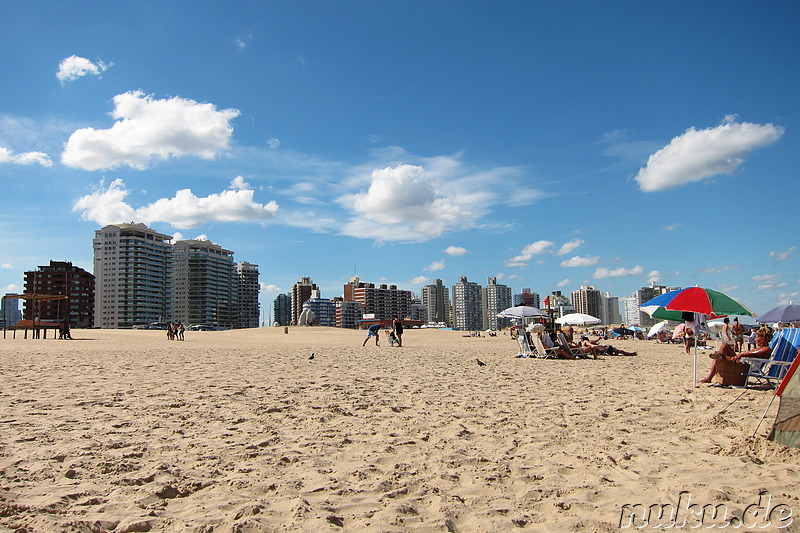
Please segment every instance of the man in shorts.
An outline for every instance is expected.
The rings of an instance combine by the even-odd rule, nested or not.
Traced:
[[[366,343],[371,337],[375,337],[375,345],[379,347],[379,332],[381,327],[381,323],[377,323],[370,326],[367,330],[368,333],[362,344],[362,347],[366,345]]]
[[[735,317],[731,326],[731,333],[733,337],[734,343],[734,351],[739,352],[743,349],[744,341],[744,329],[743,325],[739,322],[737,317]]]

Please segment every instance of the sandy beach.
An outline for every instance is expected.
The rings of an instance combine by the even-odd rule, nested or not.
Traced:
[[[775,445],[764,438],[774,419],[776,400],[754,439],[753,433],[773,394],[768,391],[691,386],[691,359],[679,346],[632,340],[613,343],[640,355],[576,361],[516,359],[517,345],[509,336],[469,338],[455,331],[407,330],[402,349],[363,343],[364,331],[317,328],[263,328],[222,332],[187,332],[185,342],[168,341],[161,331],[73,330],[73,341],[5,339],[0,344],[0,531],[31,532],[161,531],[176,532],[357,531],[616,531],[627,523],[623,506],[684,504],[721,506],[733,517],[753,513],[763,492],[757,531],[777,530],[775,522],[763,529],[764,515],[781,505],[798,516],[781,531],[800,531],[800,450]],[[699,378],[710,366],[706,352],[699,355]],[[652,517],[647,527],[666,528]]]

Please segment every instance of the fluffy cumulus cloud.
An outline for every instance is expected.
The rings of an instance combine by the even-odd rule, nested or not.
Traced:
[[[263,223],[275,216],[279,206],[273,201],[266,204],[260,204],[254,201],[254,191],[249,189],[230,189],[204,197],[196,197],[190,189],[178,190],[173,198],[162,198],[146,206],[135,208],[124,201],[129,193],[122,180],[116,179],[106,188],[102,187],[98,190],[79,199],[73,206],[73,211],[81,212],[81,218],[104,225],[133,220],[147,224],[158,222],[164,222],[180,229],[192,228],[211,221],[230,222],[248,222]]]
[[[340,201],[354,212],[355,218],[343,226],[342,233],[346,235],[386,240],[424,241],[438,236],[451,229],[465,226],[479,214],[477,200],[469,197],[470,193],[461,194],[453,187],[443,187],[435,172],[428,172],[421,166],[403,164],[374,170],[371,176],[369,189]]]
[[[4,147],[0,147],[0,164],[3,163],[21,165],[25,165],[38,164],[45,167],[51,167],[53,163],[52,162],[48,155],[42,152],[35,151],[16,154]]]
[[[658,270],[653,270],[648,274],[647,279],[648,282],[653,282],[657,283],[661,281],[664,277],[662,273]]]
[[[561,262],[560,265],[565,268],[592,266],[597,264],[599,260],[599,256],[587,256],[585,257],[575,256],[567,260]]]
[[[787,259],[793,255],[797,247],[793,245],[789,249],[782,252],[770,251],[769,255],[779,261],[783,261]]]
[[[552,241],[541,240],[527,245],[522,249],[520,254],[505,261],[505,265],[510,267],[521,266],[526,266],[528,261],[529,261],[535,256],[549,251],[554,244]]]
[[[556,285],[558,288],[562,288],[570,284],[571,280],[570,278],[567,278],[557,283]]]
[[[642,191],[649,192],[668,189],[721,174],[731,175],[744,160],[744,156],[756,149],[776,142],[784,133],[784,128],[770,124],[762,125],[744,122],[736,122],[735,117],[730,116],[719,126],[702,130],[690,128],[680,136],[673,138],[669,144],[649,157],[646,167],[640,170],[635,178]]]
[[[445,269],[445,263],[444,259],[439,261],[435,261],[423,269],[423,270],[428,271],[440,271]]]
[[[458,256],[462,256],[469,253],[467,249],[460,247],[451,245],[446,248],[444,252],[451,256],[455,257]]]
[[[570,253],[582,245],[584,242],[583,240],[574,238],[569,241],[563,244],[559,250],[556,255],[565,255]]]
[[[429,278],[425,276],[418,276],[414,278],[413,278],[410,283],[415,286],[419,286],[428,284],[430,282],[430,278]]]
[[[136,169],[145,169],[155,160],[164,160],[172,157],[195,156],[210,160],[222,151],[228,148],[233,131],[231,121],[241,113],[236,109],[218,110],[214,105],[177,97],[166,99],[156,99],[139,91],[133,91],[114,96],[114,110],[110,115],[117,121],[108,129],[83,128],[74,132],[67,141],[61,157],[62,164],[86,170],[111,169],[127,165]]]
[[[629,269],[622,267],[614,269],[610,269],[603,267],[597,268],[593,275],[594,279],[601,279],[617,277],[637,275],[642,275],[644,272],[643,266],[637,265]]]
[[[99,76],[113,64],[107,64],[102,61],[95,63],[85,58],[75,55],[73,55],[64,59],[59,63],[59,67],[56,76],[63,86],[64,85],[87,75],[92,75]]]
[[[273,284],[268,284],[261,282],[259,284],[260,288],[260,292],[271,293],[279,293],[283,291],[280,287]]]

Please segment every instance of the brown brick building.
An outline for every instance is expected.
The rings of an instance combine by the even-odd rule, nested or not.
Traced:
[[[71,327],[89,327],[93,326],[95,286],[95,276],[81,268],[73,266],[71,262],[51,261],[49,266],[39,266],[36,271],[25,272],[25,293],[32,294],[64,295],[69,297],[65,300],[45,301],[37,302],[30,300],[25,300],[23,315],[24,319],[29,320],[36,318],[45,321],[59,322],[68,319]]]

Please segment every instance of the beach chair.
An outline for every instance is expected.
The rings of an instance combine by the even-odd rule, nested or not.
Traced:
[[[587,355],[580,350],[581,349],[571,347],[568,342],[565,335],[561,332],[557,332],[557,342],[560,348],[569,353],[575,357],[582,359],[586,359]]]
[[[535,352],[537,358],[558,358],[555,348],[549,348],[545,346],[541,338],[536,335],[533,339],[533,348]]]
[[[528,342],[527,336],[525,332],[521,330],[517,334],[516,340],[517,340],[519,347],[519,352],[516,358],[525,358],[530,357],[535,355]]]
[[[745,357],[741,358],[741,362],[751,365],[746,375],[745,386],[753,384],[766,384],[772,387],[778,386],[794,360],[800,343],[800,328],[786,328],[781,330],[775,335],[770,344],[772,350],[770,357],[766,359]],[[749,383],[752,378],[755,383]]]

